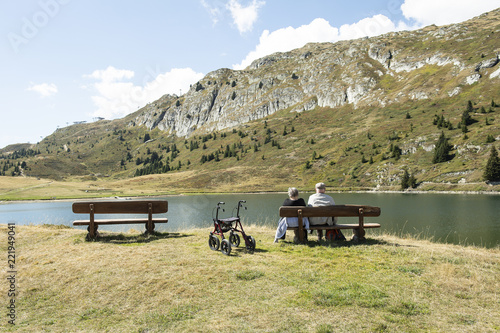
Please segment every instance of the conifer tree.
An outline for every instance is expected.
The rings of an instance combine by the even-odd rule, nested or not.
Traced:
[[[411,174],[409,178],[409,186],[413,188],[416,188],[417,186],[417,181],[414,175],[415,174]]]
[[[451,150],[451,146],[448,142],[448,139],[445,137],[444,132],[442,132],[435,147],[434,152],[432,163],[438,163],[447,161],[449,158],[449,153]]]
[[[467,112],[473,112],[474,108],[473,110],[473,105],[471,101],[469,99],[467,106]]]
[[[404,190],[411,186],[410,185],[409,180],[410,182],[410,176],[408,170],[407,171],[405,168],[404,173],[401,179],[401,189]]]
[[[487,181],[500,181],[500,158],[498,157],[498,153],[494,146],[493,145],[490,154],[490,156],[487,162],[483,176],[483,178]]]
[[[472,104],[472,103],[469,99],[468,103],[467,108],[462,114],[462,116],[460,124],[464,133],[466,133],[466,129],[465,132],[463,127],[467,127],[467,126],[472,124],[474,121],[471,116],[470,114],[475,111],[474,110]]]

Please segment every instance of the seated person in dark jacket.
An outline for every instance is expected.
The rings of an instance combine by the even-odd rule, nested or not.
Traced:
[[[297,189],[293,187],[289,187],[288,192],[289,198],[285,199],[285,200],[282,206],[306,206],[306,204],[303,198],[299,198],[299,193]]]
[[[285,218],[281,219],[276,233],[275,242],[279,239],[285,239],[286,233],[286,229],[288,226],[293,227],[298,227],[298,218],[291,218]],[[303,198],[299,198],[299,193],[297,189],[293,187],[289,187],[288,192],[289,197],[284,201],[282,206],[307,206]],[[295,241],[298,240],[298,230],[294,230],[295,237],[294,238]],[[304,221],[308,229],[308,221],[306,217]]]

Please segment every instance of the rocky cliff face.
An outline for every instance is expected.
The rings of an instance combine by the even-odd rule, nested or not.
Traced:
[[[317,107],[335,107],[351,103],[355,109],[370,106],[383,107],[393,103],[413,100],[449,97],[459,94],[465,86],[471,85],[481,80],[500,80],[499,62],[500,48],[500,9],[463,23],[440,27],[432,26],[416,31],[392,33],[376,37],[333,43],[309,44],[299,49],[283,53],[276,53],[253,62],[246,70],[240,71],[220,69],[210,73],[197,83],[183,96],[166,95],[135,113],[129,126],[146,126],[150,129],[156,128],[180,136],[187,136],[196,132],[202,133],[233,127],[284,110],[299,112]]]

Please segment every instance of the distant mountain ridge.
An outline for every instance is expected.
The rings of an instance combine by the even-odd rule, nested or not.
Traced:
[[[334,108],[351,103],[356,109],[368,106],[381,107],[407,100],[416,100],[440,98],[460,94],[464,87],[480,81],[498,80],[500,76],[499,60],[500,48],[498,32],[500,13],[498,9],[465,22],[441,27],[431,26],[415,31],[395,32],[376,37],[330,43],[312,43],[293,51],[273,54],[256,60],[245,70],[220,69],[207,74],[202,80],[192,85],[189,91],[183,96],[166,95],[135,113],[129,125],[146,126],[150,129],[156,128],[180,136],[188,136],[193,133],[203,133],[231,128],[256,119],[260,119],[284,109],[297,112],[313,109],[318,106]],[[422,69],[432,66],[433,76],[422,80]]]

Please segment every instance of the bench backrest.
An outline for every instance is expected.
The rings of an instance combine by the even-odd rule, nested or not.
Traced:
[[[359,216],[360,212],[360,209],[362,209],[363,215],[370,217],[380,216],[381,211],[379,207],[368,206],[364,205],[336,205],[332,206],[309,207],[299,206],[281,206],[279,210],[280,217],[298,217],[298,211],[301,210],[303,217],[340,217]]]
[[[150,203],[151,205],[151,214],[167,213],[168,209],[168,201],[164,200],[117,200],[115,201],[96,201],[76,202],[71,206],[74,213],[91,213],[91,205],[93,205],[93,214],[146,214],[150,213]]]

